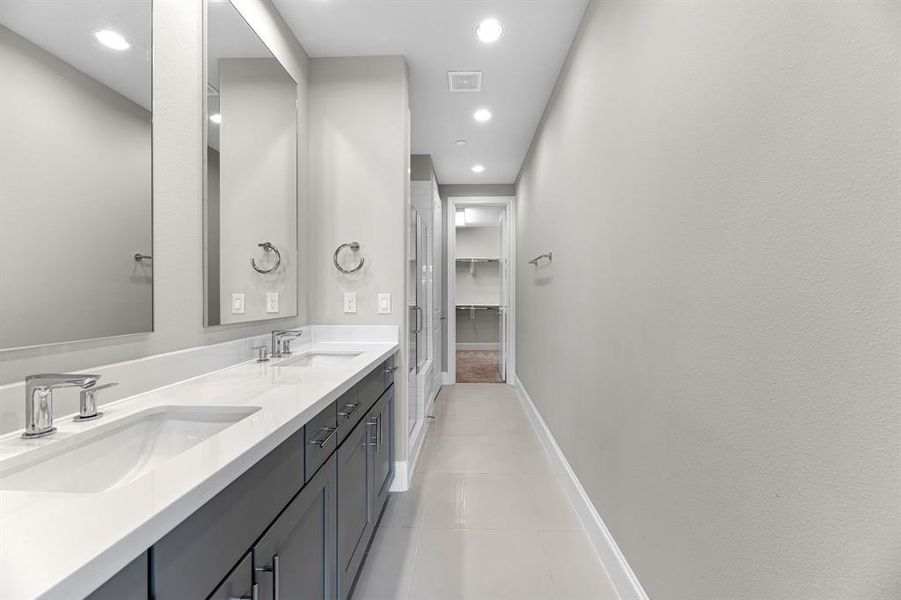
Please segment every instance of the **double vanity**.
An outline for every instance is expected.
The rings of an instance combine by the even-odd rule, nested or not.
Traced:
[[[183,599],[347,599],[387,498],[394,467],[394,355],[399,345],[394,341],[307,341],[281,356],[255,359],[102,406],[101,419],[57,418],[50,436],[24,438],[19,431],[0,437],[0,598]]]

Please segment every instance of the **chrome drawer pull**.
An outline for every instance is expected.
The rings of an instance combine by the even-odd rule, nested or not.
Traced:
[[[360,402],[356,404],[346,404],[345,407],[345,411],[338,411],[338,415],[348,418],[352,415],[355,410],[360,406]],[[350,408],[350,410],[346,410],[346,409]]]
[[[271,566],[257,567],[255,570],[262,573],[272,573],[273,577],[273,600],[279,600],[279,557],[277,553],[273,557]]]
[[[398,370],[399,368],[398,366],[395,366],[387,368],[384,371],[385,374],[392,374]]]
[[[318,446],[319,448],[323,448],[333,436],[334,436],[338,429],[337,425],[336,427],[323,427],[318,430],[328,432],[327,436],[320,440],[311,440],[308,444]]]
[[[367,439],[365,444],[364,442],[364,446],[369,445],[367,446],[376,447],[379,445],[379,434],[377,429],[375,442],[370,441],[371,438],[367,429]],[[376,420],[366,422],[367,427],[379,427],[378,417]]]

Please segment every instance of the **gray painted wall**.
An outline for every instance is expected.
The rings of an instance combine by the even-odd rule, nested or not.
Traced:
[[[152,330],[152,264],[135,262],[134,253],[151,254],[151,121],[150,112],[7,28],[0,25],[0,124],[0,172],[4,178],[0,187],[0,315],[0,347],[11,348],[51,342],[144,332]]]
[[[312,321],[321,324],[398,325],[405,331],[406,206],[410,191],[407,68],[403,57],[367,57],[363,58],[316,58],[311,60],[310,115],[310,144],[315,150],[310,156],[312,202],[310,234],[312,262],[310,294],[310,313]],[[365,266],[355,274],[341,274],[333,265],[333,253],[341,243],[358,241]],[[391,293],[392,314],[377,314],[377,293]],[[343,313],[344,292],[357,292],[357,314]],[[406,439],[404,427],[397,427],[397,460],[404,460]],[[397,423],[406,423],[406,402],[398,401]],[[404,377],[397,377],[398,398],[405,398]],[[405,373],[403,340],[399,356],[399,373]],[[349,266],[355,263],[352,252],[342,256]]]
[[[683,2],[593,2],[518,181],[518,256],[554,250],[553,266],[540,270],[517,263],[517,373],[650,597],[656,600],[885,600],[901,598],[901,278],[901,104],[901,4],[897,3]]]
[[[308,313],[303,294],[309,280],[303,258],[299,261],[301,300],[297,318],[251,324],[205,328],[203,322],[202,235],[202,131],[205,125],[202,109],[203,88],[202,35],[202,3],[156,2],[153,7],[154,35],[154,164],[153,247],[154,263],[154,332],[120,337],[48,346],[0,353],[0,382],[14,382],[34,372],[72,371],[173,350],[234,339],[266,332],[275,327],[289,327],[307,322]],[[300,112],[306,114],[306,99],[308,58],[269,0],[233,0],[237,7],[301,85]],[[308,223],[308,196],[306,162],[306,129],[302,127],[299,164],[301,185],[298,212],[300,224]],[[308,236],[301,235],[301,257],[307,256],[304,249]],[[108,397],[115,397],[117,388],[112,388]]]

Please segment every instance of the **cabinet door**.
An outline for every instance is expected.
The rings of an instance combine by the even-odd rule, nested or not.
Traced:
[[[335,561],[337,524],[336,517],[336,463],[334,455],[320,469],[269,528],[254,548],[254,563],[259,600],[334,600],[336,596],[336,582],[337,578]]]
[[[375,437],[369,432],[374,431],[375,424],[365,417],[345,440],[337,452],[338,466],[338,585],[339,599],[344,600],[348,597],[367,546],[369,534],[371,530],[370,517],[370,487],[368,470],[370,451],[370,443],[374,443]]]
[[[393,449],[393,418],[394,390],[392,386],[381,398],[372,409],[367,418],[367,422],[375,423],[374,444],[370,446],[372,461],[370,471],[372,475],[371,482],[372,488],[370,494],[372,499],[371,522],[376,523],[387,500],[390,487],[393,477],[394,456]]]

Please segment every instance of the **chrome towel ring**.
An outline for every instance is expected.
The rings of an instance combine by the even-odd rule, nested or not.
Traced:
[[[358,265],[352,269],[346,269],[341,266],[338,260],[339,254],[343,248],[348,248],[356,253],[361,248],[358,242],[343,243],[334,251],[333,260],[335,266],[340,273],[350,274],[358,271],[364,266],[365,259],[361,257]]]
[[[276,258],[274,265],[268,268],[269,269],[259,267],[253,258],[250,259],[250,263],[253,269],[259,273],[264,274],[270,273],[274,271],[279,267],[281,259],[280,253],[276,247],[272,243],[267,241],[258,244],[259,247],[263,248],[266,254],[270,252],[275,252]]]

